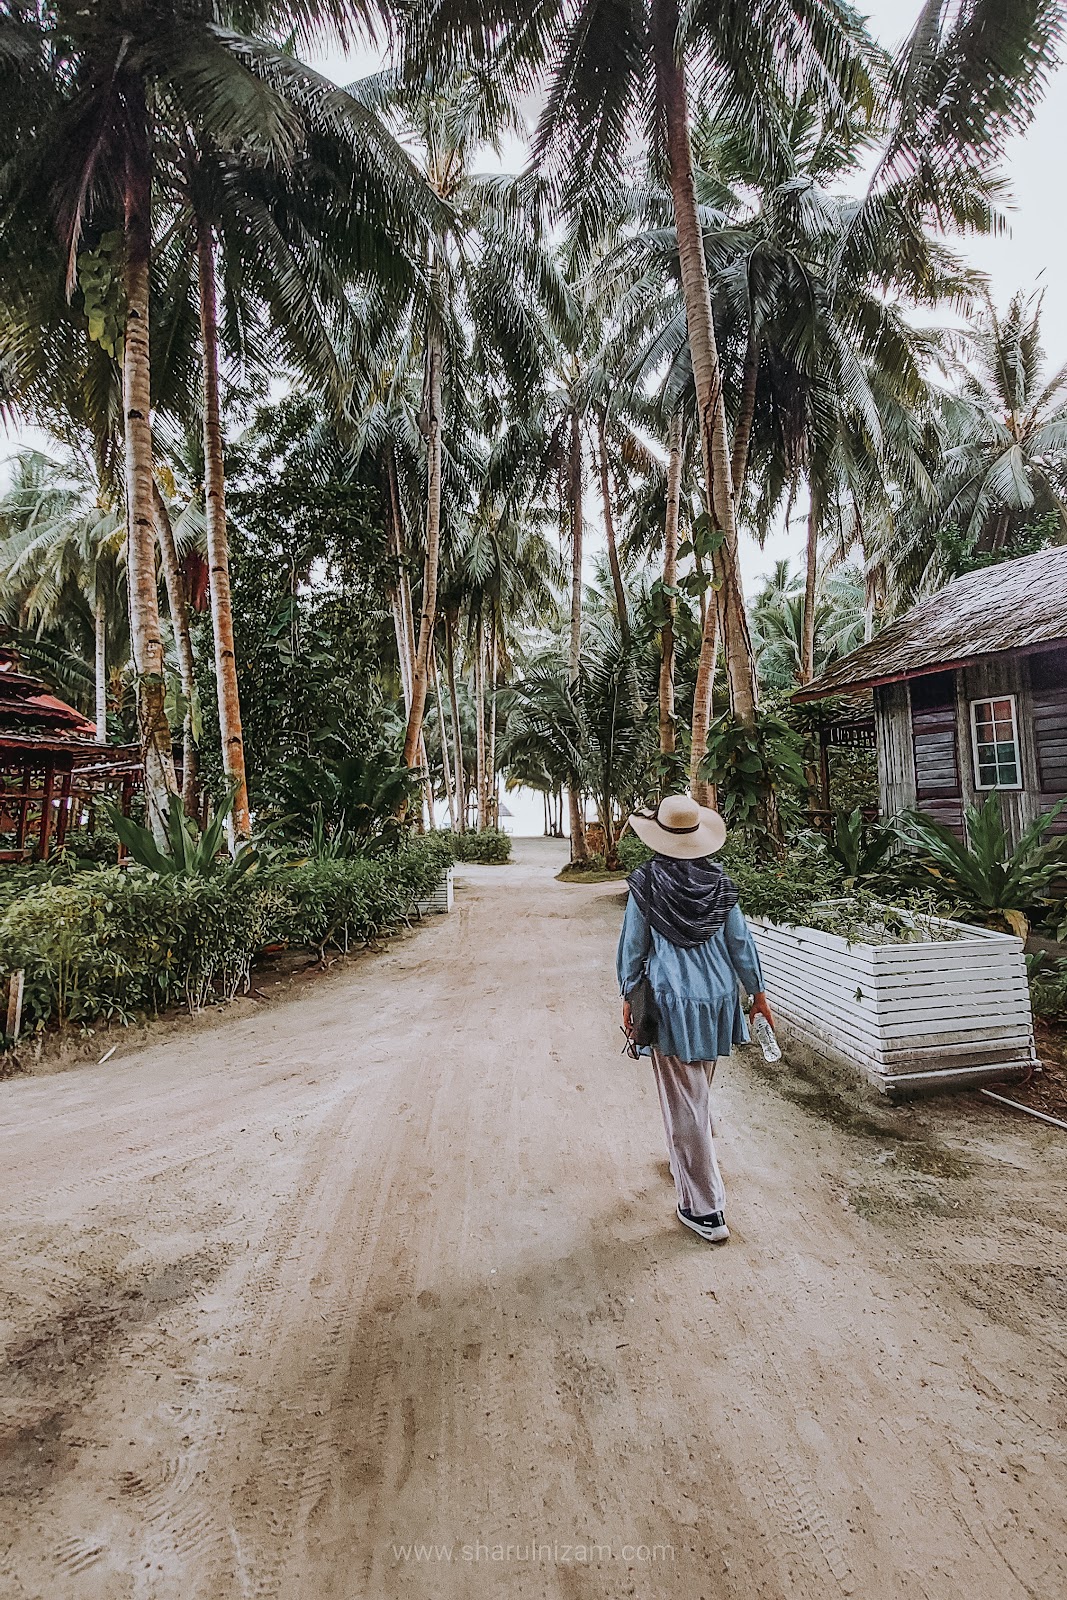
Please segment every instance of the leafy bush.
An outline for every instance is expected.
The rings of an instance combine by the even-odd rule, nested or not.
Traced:
[[[183,1000],[192,1008],[232,996],[248,977],[252,961],[268,945],[280,944],[324,950],[368,941],[403,922],[434,889],[449,855],[434,839],[419,842],[391,857],[311,862],[213,878],[116,870],[86,874],[65,883],[45,883],[14,900],[0,918],[0,984],[15,970],[26,970],[24,1015],[28,1027],[54,1020],[87,1024],[100,1018],[123,1022]]]
[[[730,834],[718,858],[738,888],[742,910],[749,915],[787,924],[808,925],[817,903],[840,897],[844,892],[843,876],[819,842],[810,834],[801,835],[782,857],[764,855],[753,849],[744,834]]]
[[[1026,829],[1013,848],[1003,823],[998,796],[994,792],[979,806],[967,806],[965,816],[968,843],[961,842],[947,827],[920,813],[906,818],[906,831],[920,852],[901,864],[914,885],[949,896],[963,907],[992,925],[1006,926],[1023,938],[1029,927],[1028,913],[1048,898],[1056,881],[1067,875],[1067,840],[1060,838],[1042,844],[1043,835],[1067,803],[1063,800]]]
[[[1026,956],[1026,961],[1032,1008],[1035,1016],[1047,1019],[1061,1019],[1067,1016],[1067,961],[1051,959],[1044,951]]]
[[[396,764],[395,754],[385,749],[361,750],[359,735],[345,728],[319,730],[312,753],[289,758],[267,778],[268,798],[267,816],[274,819],[274,828],[287,839],[307,842],[316,856],[353,856],[364,852],[372,841],[386,849],[398,849],[410,832],[410,824],[398,819],[418,801],[420,779],[416,771]]]
[[[881,867],[898,837],[896,829],[866,822],[861,808],[857,807],[850,814],[840,813],[834,816],[832,832],[824,841],[826,850],[832,862],[843,873],[845,884],[850,884],[861,878],[869,877]]]
[[[654,852],[634,832],[627,830],[618,841],[617,852],[620,869],[628,874],[633,872],[639,865],[651,858]]]
[[[803,764],[803,746],[799,735],[781,717],[768,712],[759,712],[753,727],[742,726],[729,715],[718,718],[709,731],[707,753],[701,773],[717,787],[719,809],[728,826],[761,833],[775,808],[783,820],[799,814],[799,796],[808,786]]]
[[[491,829],[475,832],[444,834],[450,843],[454,859],[458,861],[486,864],[504,864],[510,860],[512,844],[511,837],[503,831]]]

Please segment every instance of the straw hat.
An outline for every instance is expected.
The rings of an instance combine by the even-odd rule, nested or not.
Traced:
[[[714,853],[722,847],[726,837],[726,828],[722,818],[716,811],[699,805],[688,795],[674,795],[662,798],[655,813],[635,812],[629,817],[629,825],[641,840],[659,854],[685,860],[700,858]]]

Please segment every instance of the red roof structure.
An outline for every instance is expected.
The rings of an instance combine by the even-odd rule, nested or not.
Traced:
[[[0,860],[19,861],[33,854],[45,859],[53,847],[62,847],[70,821],[91,816],[100,797],[117,789],[123,813],[127,812],[133,789],[143,778],[137,747],[123,747],[97,742],[95,725],[77,710],[56,696],[42,680],[22,671],[16,651],[0,645]]]

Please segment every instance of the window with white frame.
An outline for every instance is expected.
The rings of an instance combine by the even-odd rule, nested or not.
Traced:
[[[1021,770],[1015,697],[1010,695],[971,701],[971,717],[976,789],[987,790],[1021,787]]]

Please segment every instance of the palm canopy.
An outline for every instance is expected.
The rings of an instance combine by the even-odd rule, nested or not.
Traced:
[[[1002,317],[989,301],[957,345],[960,391],[941,402],[947,443],[941,462],[939,508],[944,518],[961,526],[967,537],[995,549],[1004,542],[1010,520],[1050,511],[1058,514],[1063,539],[1067,534],[1067,365],[1048,375],[1040,330],[1041,296],[1014,295]]]

